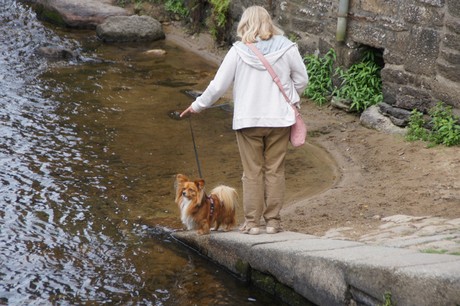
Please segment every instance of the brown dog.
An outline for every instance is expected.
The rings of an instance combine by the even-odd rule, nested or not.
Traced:
[[[203,179],[198,179],[194,181],[190,181],[187,176],[179,173],[176,177],[176,196],[175,201],[179,208],[181,213],[181,221],[188,230],[196,229],[200,235],[205,234],[209,234],[210,230],[218,230],[221,224],[225,226],[225,232],[230,230],[236,225],[236,218],[235,218],[237,202],[237,194],[235,189],[224,185],[220,185],[213,189],[210,195],[206,195],[204,188],[205,183]]]

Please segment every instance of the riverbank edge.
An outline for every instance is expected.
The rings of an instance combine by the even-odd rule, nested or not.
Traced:
[[[421,253],[417,250],[369,245],[354,241],[325,239],[310,235],[292,232],[285,232],[274,235],[248,236],[237,232],[221,233],[213,233],[207,236],[199,236],[193,232],[178,231],[172,234],[173,238],[227,269],[238,277],[275,296],[290,305],[306,305],[310,302],[319,305],[382,305],[391,300],[391,305],[460,305],[460,256]],[[227,51],[219,48],[209,52],[209,38],[205,35],[191,36],[179,30],[176,24],[165,27],[166,39],[218,65]],[[332,154],[338,164],[347,165],[340,154]],[[343,183],[348,179],[344,173],[339,173],[337,180]],[[207,48],[196,48],[206,44]]]
[[[238,277],[275,296],[290,305],[307,305],[307,301],[319,305],[382,305],[390,300],[392,305],[460,305],[460,256],[421,253],[416,250],[368,245],[359,242],[342,240],[324,239],[315,236],[292,232],[283,232],[276,234],[245,235],[236,231],[228,232],[213,232],[209,235],[198,235],[193,231],[179,231],[171,233],[172,237],[229,270]]]

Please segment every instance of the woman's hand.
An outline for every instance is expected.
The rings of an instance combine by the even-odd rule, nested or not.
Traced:
[[[183,111],[180,115],[181,118],[189,113],[196,113],[190,105],[186,110]]]

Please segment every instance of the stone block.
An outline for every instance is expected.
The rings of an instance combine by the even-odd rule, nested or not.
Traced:
[[[437,65],[437,69],[440,75],[451,81],[458,83],[460,83],[460,63],[458,62],[455,64],[450,63],[444,60],[438,60]]]
[[[460,50],[460,35],[458,34],[454,34],[446,33],[443,39],[443,47],[448,48],[455,50]]]
[[[327,40],[327,38],[320,37],[319,39],[319,43],[318,45],[321,56],[322,55],[326,54],[330,49],[334,47],[334,44],[329,41],[331,40]]]
[[[200,236],[191,231],[173,233],[174,237],[193,247],[220,264],[241,275],[241,271],[257,270],[254,274],[262,275],[265,279],[259,278],[268,290],[276,293],[277,281],[294,290],[313,303],[320,305],[350,305],[350,299],[363,303],[367,301],[373,305],[382,304],[384,292],[391,292],[393,302],[398,305],[453,305],[459,300],[460,288],[459,276],[460,260],[458,256],[419,253],[413,250],[365,245],[360,242],[323,239],[313,236],[290,232],[283,232],[276,235],[243,235],[237,232],[214,232],[209,235]]]
[[[440,55],[440,59],[445,61],[450,64],[456,66],[457,64],[457,66],[460,71],[460,50],[458,51],[445,50],[441,50]]]
[[[313,54],[318,50],[319,46],[318,38],[309,36],[299,39],[297,42],[299,49],[300,54],[302,55]]]
[[[382,16],[397,16],[398,14],[399,9],[400,5],[398,0],[369,0],[365,1],[360,1],[360,6],[359,8],[364,11],[368,12]]]
[[[391,105],[382,102],[378,104],[380,112],[386,116],[388,116],[393,123],[394,124],[398,126],[403,127],[407,126],[409,119],[411,115],[411,111],[393,107]]]
[[[417,87],[429,91],[433,90],[433,84],[434,80],[432,78],[410,73],[404,70],[402,65],[385,65],[381,72],[383,87],[387,83],[395,83],[401,85],[409,85],[413,87]],[[389,85],[390,88],[393,88],[394,86]],[[396,88],[397,90],[400,88]]]
[[[384,49],[383,57],[385,64],[403,65],[405,58],[399,51],[400,50],[393,49],[392,47],[388,47]]]
[[[362,244],[356,242],[335,240],[313,239],[280,242],[275,244],[260,244],[254,247],[253,253],[248,260],[254,269],[274,275],[278,280],[294,289],[309,300],[319,305],[342,305],[346,304],[347,294],[347,286],[343,272],[338,264],[321,258],[317,258],[314,254],[319,251],[334,252],[339,254],[345,249],[358,247]],[[276,262],[276,265],[271,263]]]
[[[254,262],[247,262],[250,260],[253,247],[258,244],[277,244],[287,240],[295,241],[311,237],[313,236],[290,232],[286,232],[276,235],[244,235],[236,231],[228,232],[213,232],[209,235],[197,235],[195,231],[185,231],[181,232],[175,232],[172,236],[190,246],[211,259],[225,266],[231,271],[242,278],[246,278],[249,266],[253,266]]]
[[[395,105],[397,100],[397,96],[398,96],[401,85],[386,81],[387,82],[382,82],[382,86],[383,100],[386,103],[390,105]]]
[[[447,17],[446,16],[445,24],[448,30],[454,33],[460,34],[460,20],[459,18]]]
[[[460,18],[460,1],[456,0],[445,0],[447,1],[448,13],[452,16]]]
[[[437,7],[443,7],[445,4],[445,0],[418,0],[418,2],[425,4],[426,4]]]
[[[460,107],[460,98],[459,100],[460,85],[459,83],[455,83],[447,79],[440,75],[438,75],[435,81],[432,82],[432,94],[436,102],[437,101],[442,101],[449,105],[451,105],[458,110]]]
[[[319,21],[312,20],[308,20],[297,18],[291,18],[290,23],[293,29],[297,31],[307,32],[314,35],[318,35],[325,32],[324,31],[325,26],[323,22]]]
[[[402,14],[401,14],[406,22],[414,25],[421,26],[426,26],[431,28],[438,27],[443,27],[444,23],[444,10],[441,8],[432,6],[418,5],[420,6],[415,5],[410,1],[406,2],[403,2],[403,5],[401,9]]]
[[[413,40],[409,44],[407,55],[407,59],[404,66],[407,71],[422,75],[433,76],[436,74],[435,67],[436,69],[436,60],[439,52],[439,48],[441,40],[440,33],[436,30],[425,28],[414,28],[411,34]]]
[[[424,254],[407,250],[365,246],[351,249],[345,249],[335,253],[328,251],[316,252],[315,256],[330,260],[334,262],[340,257],[341,266],[346,275],[347,283],[367,296],[377,299],[382,299],[384,292],[392,292],[392,301],[399,305],[454,305],[460,296],[458,277],[455,271],[460,268],[460,260],[456,256]]]
[[[435,105],[434,101],[428,92],[420,88],[409,86],[402,86],[400,91],[396,98],[396,104],[393,106],[404,109],[409,110],[417,109],[423,112],[425,112]]]
[[[407,54],[408,42],[411,38],[410,37],[410,31],[393,32],[389,31],[387,39],[384,46],[385,50],[384,51],[384,58],[385,64],[403,65],[406,59]]]
[[[407,84],[409,79],[409,77],[407,73],[403,70],[401,66],[391,65],[387,65],[381,70],[381,74],[382,82],[390,82],[398,84]]]
[[[402,267],[402,268],[395,271],[395,284],[401,288],[400,292],[404,292],[399,299],[401,305],[458,305],[460,298],[460,283],[457,272],[460,267],[460,261],[455,261],[456,256],[442,255],[446,257],[446,262],[441,263],[425,264]],[[419,255],[429,258],[431,254],[421,254]],[[448,263],[449,258],[454,261]],[[433,298],[436,294],[438,298]]]
[[[377,253],[372,257],[364,257],[360,260],[359,269],[357,263],[359,258],[351,258],[345,269],[348,276],[347,280],[350,285],[371,296],[382,299],[384,292],[391,292],[392,296],[392,301],[397,305],[454,305],[459,295],[458,286],[459,288],[458,278],[453,271],[459,268],[460,261],[456,260],[455,256],[446,256],[443,263],[438,264],[439,256],[430,256],[430,254],[410,253],[390,254],[384,252],[388,251],[383,249],[381,254]],[[436,266],[445,269],[451,265],[452,271],[450,274],[446,269],[441,273],[436,273]],[[375,251],[381,248],[377,247]]]
[[[386,44],[386,40],[388,39],[387,33],[384,29],[377,27],[370,22],[366,22],[362,21],[353,20],[349,22],[348,39],[358,43],[363,44],[377,48],[385,48]]]

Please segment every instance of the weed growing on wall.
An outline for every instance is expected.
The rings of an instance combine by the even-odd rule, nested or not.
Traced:
[[[115,3],[117,5],[121,7],[125,7],[128,5],[133,3],[136,6],[134,7],[142,5],[142,3],[158,3],[161,1],[159,0],[116,0]]]
[[[447,146],[451,146],[460,144],[460,129],[459,118],[453,115],[452,111],[452,107],[448,106],[441,102],[439,102],[435,107],[430,110],[429,114],[431,117],[432,131],[430,139],[432,143],[438,144],[442,144]]]
[[[429,122],[423,119],[423,114],[417,110],[413,110],[410,117],[406,139],[410,141],[420,140],[427,141],[432,145],[436,145],[441,144],[447,146],[454,146],[460,144],[460,122],[458,116],[453,115],[451,106],[447,106],[442,102],[437,102],[439,103],[428,111],[431,118]],[[424,127],[428,125],[431,126],[430,130]]]
[[[221,42],[225,39],[227,27],[229,10],[230,0],[209,0],[210,4],[211,4],[212,8],[211,14],[208,20],[208,25],[210,32],[213,37],[217,42]]]
[[[164,4],[165,8],[167,11],[178,15],[181,17],[187,17],[189,14],[189,12],[184,3],[184,1],[180,0],[166,0]]]
[[[350,110],[361,112],[371,106],[383,101],[382,84],[380,73],[381,69],[375,62],[375,53],[368,50],[365,54],[361,62],[354,64],[347,70],[342,69],[340,67],[336,69],[336,73],[342,81],[341,85],[333,91],[333,95],[340,99],[348,100],[351,101]]]
[[[170,13],[175,14],[182,18],[189,16],[190,13],[183,0],[115,0],[115,4],[121,7],[126,7],[131,4],[134,4],[134,9],[137,14],[142,8],[142,3],[164,3],[164,9]]]
[[[333,72],[333,66],[336,59],[336,52],[332,48],[322,57],[315,55],[308,55],[303,58],[310,78],[308,86],[303,94],[319,105],[321,105],[329,101],[332,96],[336,97],[339,99],[350,101],[350,110],[360,112],[371,106],[383,101],[382,84],[380,73],[381,69],[376,63],[375,58],[375,53],[371,51],[366,52],[362,60],[347,69],[339,67]],[[333,84],[333,77],[339,77],[341,84],[336,87]]]
[[[425,127],[426,121],[425,123],[424,117],[422,112],[420,112],[416,109],[414,109],[411,113],[408,126],[408,131],[406,135],[406,140],[411,141],[415,141],[419,140],[428,141],[429,132],[428,131]]]
[[[381,305],[384,306],[393,306],[393,303],[391,298],[392,296],[391,292],[388,292],[388,291],[384,293],[384,304]]]
[[[309,76],[309,83],[304,92],[304,95],[319,105],[322,105],[327,102],[330,98],[334,89],[332,80],[333,72],[333,65],[336,59],[336,52],[331,48],[323,57],[314,54],[305,56],[304,59]]]

